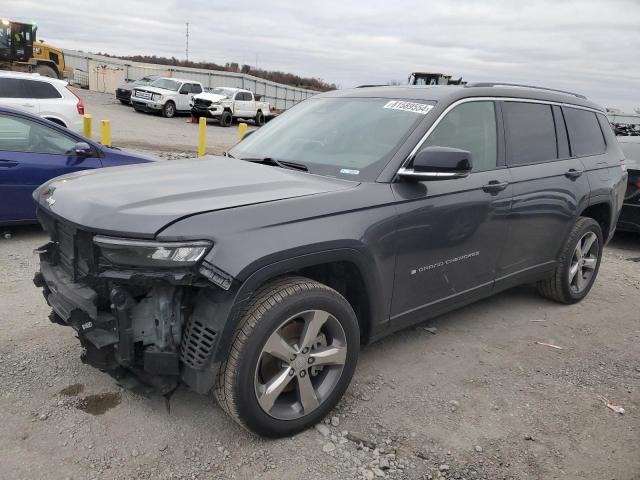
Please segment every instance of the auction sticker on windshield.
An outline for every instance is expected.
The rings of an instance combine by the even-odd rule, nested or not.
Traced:
[[[389,109],[405,111],[426,115],[433,107],[433,105],[411,102],[394,100],[387,102],[384,106],[384,108]]]

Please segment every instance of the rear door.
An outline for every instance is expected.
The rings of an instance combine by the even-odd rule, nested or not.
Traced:
[[[29,100],[38,105],[40,115],[59,119],[65,122],[66,125],[69,125],[69,119],[68,110],[70,110],[70,106],[66,108],[63,103],[63,98],[60,92],[52,84],[45,81],[24,80],[23,85]]]
[[[19,110],[25,111],[29,113],[37,115],[39,112],[39,107],[38,102],[34,99],[30,97],[25,84],[25,80],[21,78],[4,77],[0,76],[0,105]]]
[[[473,298],[488,295],[493,286],[497,262],[507,235],[507,223],[511,200],[510,174],[503,161],[501,123],[494,101],[475,101],[459,104],[443,117],[421,147],[434,146],[459,148],[472,152],[473,171],[467,178],[417,182],[399,181],[391,185],[398,201],[397,262],[392,305],[392,320],[398,328],[422,320],[429,314],[450,309]]]
[[[97,156],[81,159],[74,154],[74,148],[79,139],[55,128],[22,116],[7,114],[0,114],[0,199],[0,223],[12,223],[35,220],[35,207],[31,196],[34,189],[49,179],[74,171],[100,167],[101,163]]]
[[[519,101],[505,101],[501,103],[505,128],[506,158],[513,182],[513,201],[510,218],[508,240],[499,263],[497,287],[502,288],[522,283],[525,277],[537,278],[554,268],[555,261],[578,214],[587,205],[589,194],[589,185],[580,159],[571,158],[566,127],[561,107],[549,104],[523,100]]]

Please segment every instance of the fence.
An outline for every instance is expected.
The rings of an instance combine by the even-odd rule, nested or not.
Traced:
[[[319,92],[277,83],[246,74],[220,71],[135,62],[70,50],[64,50],[66,64],[74,70],[72,82],[88,88],[99,90],[100,81],[96,77],[107,69],[117,71],[123,79],[136,80],[147,75],[159,75],[187,79],[201,82],[205,88],[218,87],[231,87],[244,88],[250,90],[277,109],[286,109],[307,98]]]

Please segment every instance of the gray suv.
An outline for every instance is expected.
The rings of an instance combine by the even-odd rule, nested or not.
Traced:
[[[240,142],[223,157],[148,164],[74,174],[48,182],[34,193],[40,219],[52,240],[40,249],[40,269],[34,280],[53,309],[51,321],[76,329],[84,361],[115,376],[122,384],[169,393],[181,383],[200,393],[211,392],[222,408],[244,427],[265,436],[288,436],[318,422],[341,398],[353,375],[360,348],[390,333],[520,284],[535,283],[541,295],[567,305],[582,300],[594,284],[606,242],[612,237],[623,201],[627,177],[624,158],[601,107],[576,94],[523,86],[485,84],[454,87],[377,87],[327,92],[300,103]]]

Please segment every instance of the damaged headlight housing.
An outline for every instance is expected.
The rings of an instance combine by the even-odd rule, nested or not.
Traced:
[[[198,264],[212,246],[212,242],[204,241],[174,242],[163,242],[125,239],[103,236],[96,236],[93,241],[100,249],[102,256],[113,264],[124,266],[165,268],[188,267]]]

